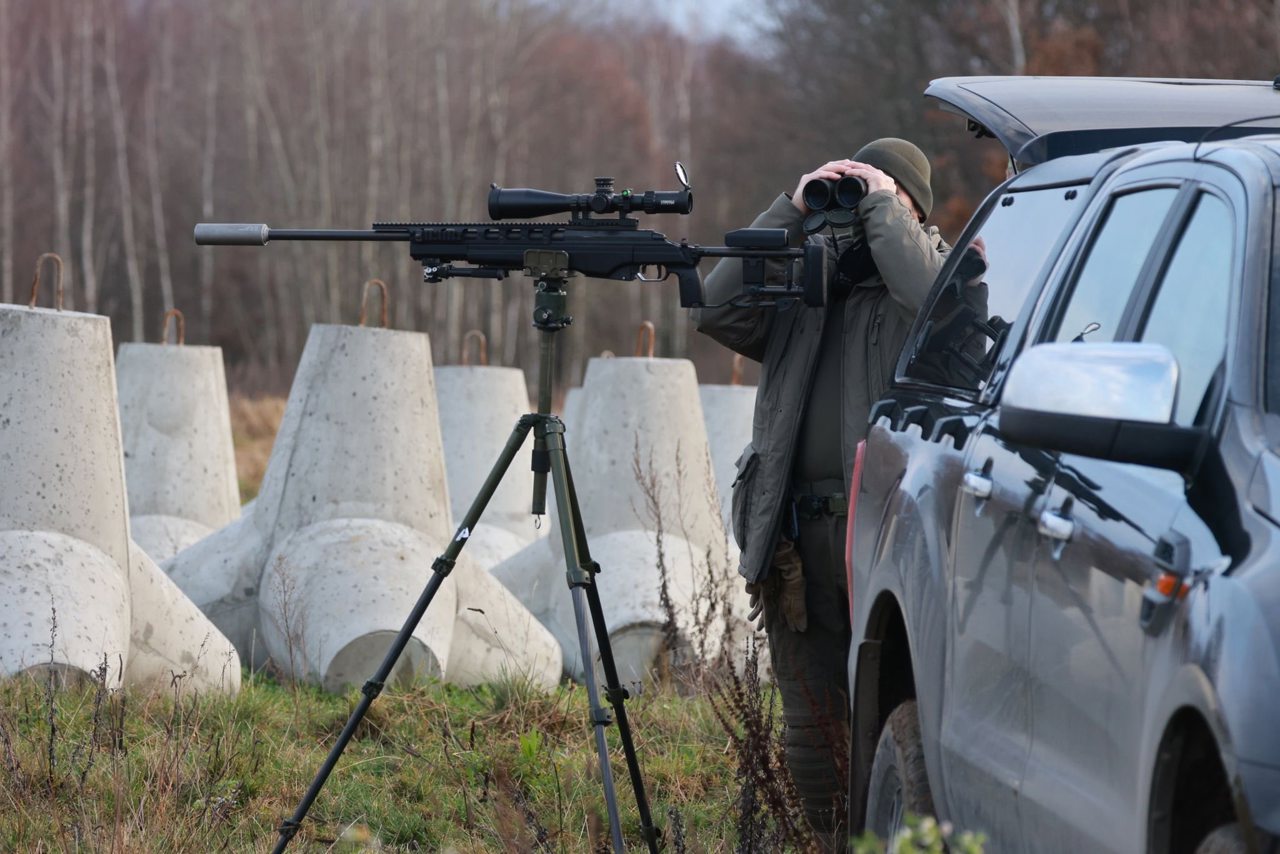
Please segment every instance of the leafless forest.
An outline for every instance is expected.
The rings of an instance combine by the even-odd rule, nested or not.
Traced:
[[[534,365],[530,288],[520,279],[426,285],[402,246],[287,243],[263,249],[197,249],[190,234],[195,221],[266,221],[276,226],[365,227],[375,219],[482,219],[489,182],[585,193],[596,175],[614,175],[622,187],[671,188],[677,158],[691,170],[697,205],[688,218],[649,218],[648,227],[707,243],[748,220],[803,172],[878,135],[894,134],[916,139],[935,159],[936,222],[952,237],[1004,167],[993,142],[968,139],[962,122],[919,98],[929,78],[957,74],[1098,74],[1271,78],[1280,72],[1280,0],[766,0],[756,38],[735,42],[675,29],[634,2],[622,16],[596,0],[0,0],[0,302],[24,300],[33,262],[45,250],[67,258],[66,307],[111,315],[117,340],[157,340],[163,311],[175,305],[188,314],[188,342],[222,345],[235,383],[247,391],[285,387],[312,322],[354,322],[362,282],[375,275],[391,283],[392,326],[430,332],[437,364],[456,361],[467,329],[485,330],[493,363]],[[690,355],[707,382],[727,379],[729,359],[692,332],[671,283],[656,285],[576,280],[560,380],[576,384],[589,354],[627,350],[640,320],[658,323],[660,355]]]

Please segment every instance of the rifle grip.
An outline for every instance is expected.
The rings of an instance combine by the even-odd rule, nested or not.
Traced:
[[[704,306],[704,302],[700,277],[696,265],[691,265],[687,267],[678,267],[673,270],[677,276],[681,307],[686,308],[699,308]]]

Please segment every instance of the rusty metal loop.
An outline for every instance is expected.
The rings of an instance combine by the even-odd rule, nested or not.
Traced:
[[[730,384],[736,386],[741,384],[743,374],[744,358],[742,354],[738,353],[733,356]]]
[[[361,308],[359,318],[359,326],[364,327],[367,321],[367,304],[370,287],[374,286],[378,287],[381,293],[381,311],[380,315],[381,325],[385,329],[388,325],[388,309],[389,303],[388,288],[385,282],[377,278],[373,278],[364,283],[362,291]]]
[[[487,337],[481,330],[473,329],[464,334],[462,345],[462,364],[466,366],[471,364],[469,343],[474,340],[478,342],[478,365],[485,366],[489,365],[487,349]]]
[[[176,344],[183,347],[185,343],[185,318],[183,312],[176,308],[172,308],[164,313],[162,324],[161,342],[166,345],[168,344],[168,333],[171,319],[176,319]]]
[[[63,261],[57,253],[47,252],[40,255],[36,261],[29,303],[30,308],[36,307],[41,281],[41,268],[46,259],[54,262],[56,272],[55,295],[55,308],[59,311],[63,310]]]
[[[646,356],[653,359],[656,334],[655,326],[652,322],[646,320],[640,326],[637,332],[635,351],[635,357]],[[645,345],[645,339],[647,335],[647,348]]]

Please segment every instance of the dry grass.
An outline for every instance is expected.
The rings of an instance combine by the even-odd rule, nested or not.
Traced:
[[[286,398],[275,396],[249,397],[234,393],[230,398],[230,408],[233,439],[242,503],[256,496],[269,459],[275,437],[284,414]]]

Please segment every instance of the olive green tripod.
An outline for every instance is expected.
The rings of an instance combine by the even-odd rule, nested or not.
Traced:
[[[556,250],[527,250],[525,258],[527,270],[536,281],[533,324],[540,332],[540,356],[537,412],[521,417],[444,553],[433,562],[432,575],[374,676],[361,687],[362,697],[293,815],[282,823],[274,852],[282,852],[299,830],[306,815],[374,699],[381,693],[407,643],[479,522],[483,512],[531,431],[534,436],[532,467],[535,477],[531,512],[539,517],[545,513],[548,474],[553,486],[573,608],[614,851],[623,852],[624,847],[605,729],[615,718],[638,806],[641,833],[649,851],[657,853],[659,832],[653,824],[625,705],[629,695],[620,683],[597,586],[593,578],[600,568],[591,558],[565,447],[563,422],[550,412],[557,334],[573,320],[567,315],[565,283],[569,274],[567,253]],[[613,710],[613,718],[602,704],[593,664],[592,639],[588,629],[588,617],[598,646],[606,685],[604,694]]]

